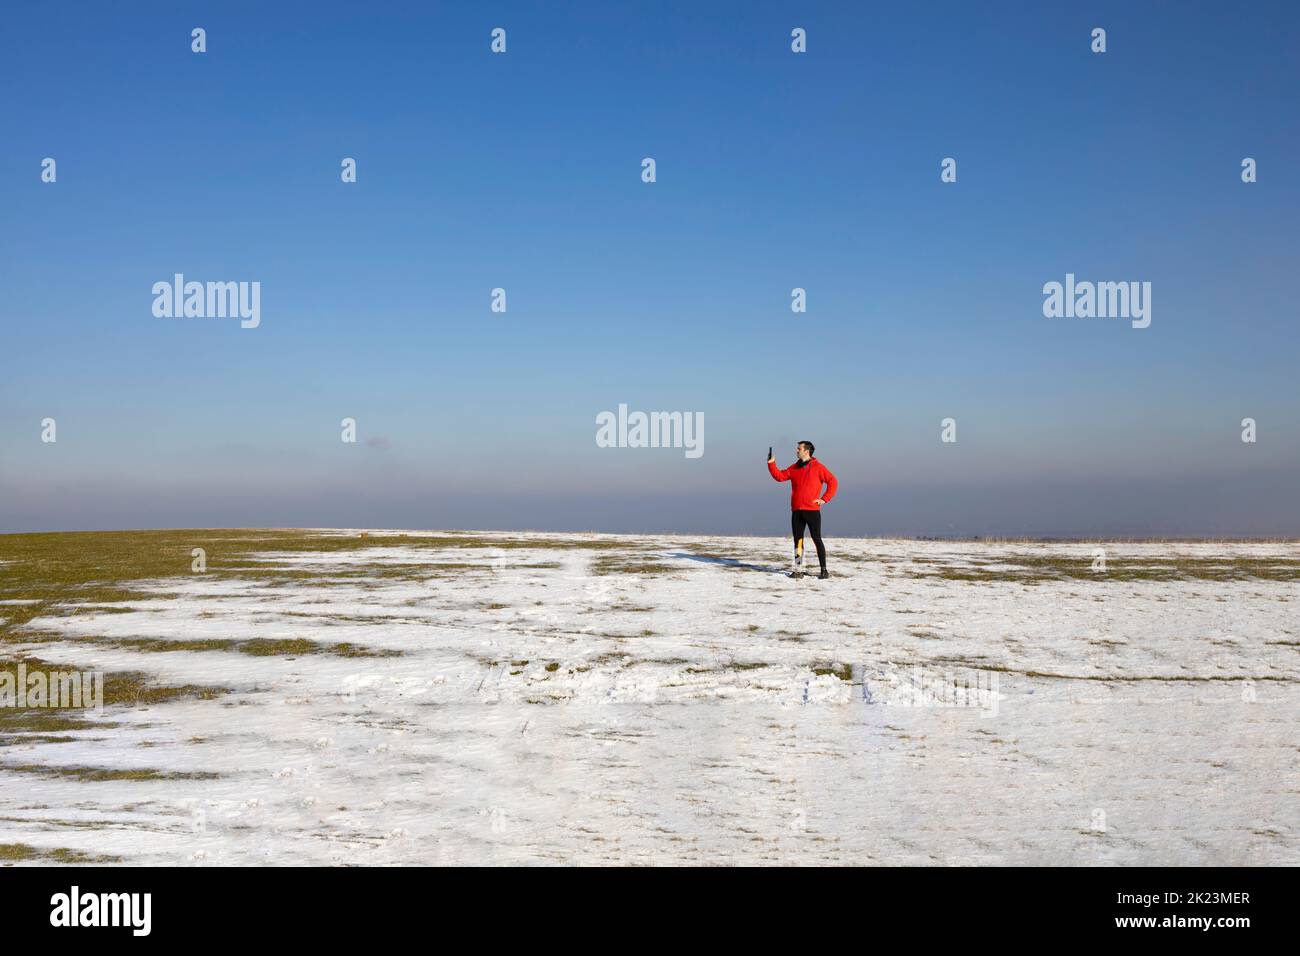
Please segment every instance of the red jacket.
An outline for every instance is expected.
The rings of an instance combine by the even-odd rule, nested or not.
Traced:
[[[836,494],[838,483],[834,475],[816,457],[811,457],[809,461],[801,466],[798,460],[785,470],[778,470],[774,462],[768,461],[768,469],[774,480],[781,482],[792,481],[791,504],[792,510],[819,510],[820,506],[814,503],[819,498],[828,503]],[[826,493],[821,492],[822,484],[826,484]]]

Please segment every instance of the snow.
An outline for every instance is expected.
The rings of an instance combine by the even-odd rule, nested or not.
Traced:
[[[1017,555],[1069,556],[1085,563],[1103,546],[1111,569],[1192,558],[1300,559],[1298,544],[1007,544],[830,539],[832,580],[788,580],[785,539],[477,533],[474,542],[536,540],[538,547],[437,547],[394,544],[312,553],[266,551],[265,567],[320,570],[320,580],[287,583],[199,574],[146,585],[157,597],[36,618],[28,626],[47,637],[22,649],[57,665],[143,672],[167,684],[221,684],[230,694],[136,708],[109,707],[70,743],[21,743],[0,750],[0,766],[146,768],[215,778],[99,781],[8,771],[0,796],[0,842],[75,849],[140,864],[687,863],[1295,865],[1300,862],[1296,765],[1300,586],[1295,581],[1135,580],[966,581],[934,576],[940,570],[1010,567]],[[233,650],[148,652],[112,642],[142,638],[157,641],[307,639],[325,647],[345,643],[402,656],[255,656]],[[669,574],[595,573],[594,561],[611,557],[672,566]],[[614,550],[549,547],[549,542],[614,542]]]

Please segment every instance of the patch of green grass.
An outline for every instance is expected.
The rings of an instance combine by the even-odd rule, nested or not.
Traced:
[[[275,656],[301,656],[314,653],[318,650],[318,646],[315,642],[297,637],[296,639],[251,639],[240,643],[239,650],[245,654],[264,657]]]
[[[121,862],[121,857],[102,854],[89,854],[67,848],[56,848],[49,851],[47,855],[50,861],[65,864],[108,863]]]
[[[386,658],[404,656],[404,651],[396,649],[383,649],[369,648],[345,642],[344,643],[330,644],[324,646],[333,655],[350,658]]]
[[[658,575],[674,573],[682,570],[682,568],[632,554],[601,554],[594,559],[591,566],[592,572],[597,575],[629,574],[634,575]]]
[[[40,776],[66,778],[84,782],[181,780],[210,780],[218,778],[219,774],[207,772],[164,771],[152,768],[113,768],[105,767],[2,763],[0,767],[4,772],[25,773]]]
[[[371,577],[426,579],[432,572],[487,566],[485,562],[459,562],[430,565],[371,565],[362,558],[355,566],[327,566],[323,568],[277,568],[274,563],[249,560],[264,552],[324,554],[400,546],[418,552],[452,549],[465,551],[551,549],[604,551],[628,548],[626,543],[614,539],[574,540],[444,534],[430,537],[414,537],[401,534],[329,534],[291,529],[188,529],[174,530],[0,534],[0,557],[4,570],[0,583],[0,599],[33,599],[35,604],[6,606],[0,622],[0,640],[11,640],[31,619],[52,614],[73,613],[87,605],[165,598],[167,594],[140,590],[132,585],[191,577],[194,548],[206,551],[206,575],[250,577],[269,586],[307,581],[317,585],[352,582]],[[536,567],[559,567],[554,561]]]
[[[242,653],[254,656],[303,656],[315,654],[332,654],[338,656],[352,658],[369,658],[402,656],[403,652],[399,650],[385,650],[373,649],[350,643],[336,643],[318,642],[303,638],[292,639],[253,639],[235,642],[235,649]]]
[[[729,671],[741,672],[766,668],[771,665],[763,662],[733,662],[717,668],[703,667],[689,667],[685,669],[686,673],[698,674],[705,673],[713,673]]]
[[[258,657],[280,656],[293,657],[317,654],[330,654],[350,658],[373,658],[402,656],[404,652],[397,650],[374,649],[347,642],[338,643],[320,642],[302,638],[290,639],[215,639],[175,640],[160,638],[112,638],[106,639],[82,638],[101,644],[130,649],[143,653],[196,652],[236,652]]]
[[[19,745],[68,743],[74,741],[78,738],[67,736],[60,736],[45,734],[32,734],[26,733],[19,736],[0,732],[0,747]]]
[[[201,699],[212,699],[225,692],[224,688],[199,685],[160,685],[151,683],[148,675],[136,672],[109,672],[104,675],[103,692],[103,703],[105,707],[121,704],[138,706],[162,703],[184,697],[197,697]],[[25,664],[28,675],[40,671],[48,673],[60,671],[65,672],[75,669],[69,664],[54,664],[34,658],[27,657],[13,660],[0,660],[0,670],[10,673],[16,682],[19,662]],[[39,712],[45,714],[71,714],[79,712],[74,709],[39,708]],[[11,716],[4,710],[0,710],[0,722]],[[25,710],[17,709],[12,714],[23,714]]]
[[[1030,584],[1058,581],[1086,581],[1096,583],[1139,581],[1212,581],[1225,582],[1259,580],[1291,582],[1300,581],[1300,559],[1283,558],[1183,557],[1160,558],[1152,557],[1117,556],[1107,559],[1107,571],[1093,571],[1091,556],[1061,555],[1016,555],[999,556],[994,560],[954,566],[945,564],[941,559],[916,558],[912,563],[930,565],[934,570],[910,575],[919,578],[935,578],[976,583],[1004,582]]]
[[[852,675],[850,665],[838,662],[821,662],[813,665],[812,670],[813,674],[819,676],[833,676],[845,681],[851,681]]]
[[[117,723],[88,719],[86,708],[0,707],[0,745],[28,742],[65,742],[74,738],[52,736],[74,731],[115,729]],[[162,685],[151,682],[147,675],[136,672],[109,672],[104,675],[103,704],[105,708],[116,705],[148,706],[188,697],[203,699],[213,699],[226,692],[224,688],[199,685]],[[67,672],[74,669],[70,664],[57,665],[35,658],[0,659],[0,672],[8,672],[16,682],[19,662],[25,664],[28,675],[42,670],[46,673]],[[83,688],[83,695],[90,692]]]
[[[20,733],[27,734],[34,733],[45,734],[92,729],[115,729],[119,724],[110,722],[93,722],[73,715],[79,711],[52,709],[36,709],[30,708],[19,710],[7,708],[0,712],[0,737],[6,734]],[[2,741],[4,742],[19,742],[26,737]]]
[[[95,639],[96,643],[107,644],[115,647],[126,648],[144,653],[158,653],[178,651],[200,652],[209,651],[231,651],[241,642],[231,639],[211,639],[177,640],[158,638],[114,638],[112,639]]]
[[[0,863],[21,862],[37,858],[42,855],[40,851],[26,844],[0,844]]]
[[[0,844],[0,865],[21,862],[38,861],[65,864],[113,863],[122,861],[120,857],[105,855],[89,854],[67,848],[42,849],[23,844]]]
[[[617,651],[611,651],[594,656],[588,659],[590,663],[588,666],[580,666],[575,669],[579,672],[585,672],[591,669],[592,666],[603,666],[613,664],[627,664],[631,656],[629,653]]]

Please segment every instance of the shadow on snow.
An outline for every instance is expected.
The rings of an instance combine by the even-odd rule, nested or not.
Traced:
[[[685,552],[674,552],[670,557],[687,559],[703,563],[744,570],[774,573],[784,573],[785,568],[747,563],[737,559],[703,555]]]

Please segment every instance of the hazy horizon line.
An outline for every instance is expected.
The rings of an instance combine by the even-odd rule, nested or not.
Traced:
[[[713,533],[697,531],[607,531],[596,529],[575,529],[555,530],[539,528],[456,528],[325,526],[221,526],[203,527],[170,526],[144,528],[68,529],[37,531],[0,530],[0,536],[72,534],[79,535],[193,531],[200,532],[258,531],[345,532],[406,536],[412,534],[476,534],[597,535],[615,537],[661,537],[670,535],[705,538],[788,538],[789,534]],[[824,537],[834,539],[1004,543],[1124,543],[1147,544],[1170,543],[1267,543],[1300,544],[1300,536],[1232,535],[1196,535],[1180,536],[1158,535],[1050,535],[995,534],[971,535],[918,533],[913,534],[828,534]]]

